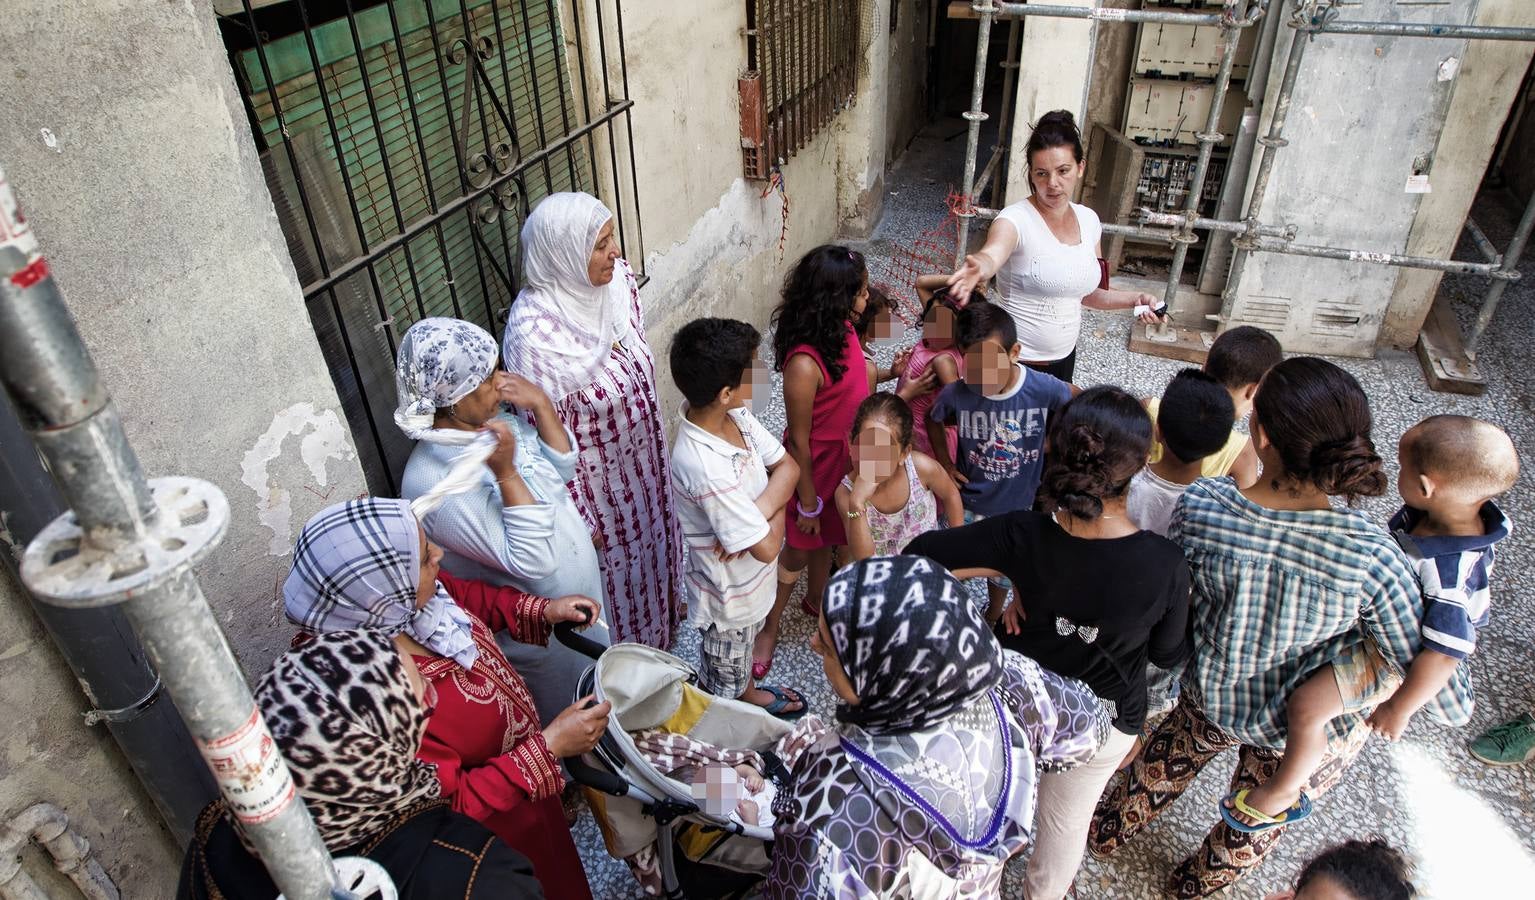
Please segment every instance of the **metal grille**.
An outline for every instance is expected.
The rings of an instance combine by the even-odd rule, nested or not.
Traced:
[[[764,178],[818,134],[839,111],[853,103],[863,17],[851,15],[846,0],[747,0],[747,72],[740,81],[744,170],[747,177]]]
[[[217,0],[216,9],[262,156],[262,162],[313,321],[373,490],[394,494],[410,445],[392,424],[394,355],[400,335],[420,317],[449,315],[475,322],[498,336],[519,285],[518,235],[527,211],[548,193],[578,189],[602,195],[615,211],[615,227],[637,260],[643,259],[634,178],[619,0],[581,4],[563,23],[558,0]]]

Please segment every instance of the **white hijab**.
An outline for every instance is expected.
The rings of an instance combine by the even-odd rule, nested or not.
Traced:
[[[526,281],[511,309],[503,342],[506,369],[537,384],[556,402],[591,385],[605,363],[614,345],[631,334],[628,265],[619,259],[610,283],[595,287],[587,277],[588,264],[603,225],[613,216],[599,200],[585,193],[555,193],[542,200],[529,216],[520,234]]]

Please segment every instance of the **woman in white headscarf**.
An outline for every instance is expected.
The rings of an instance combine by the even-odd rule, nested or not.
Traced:
[[[406,333],[399,346],[396,375],[399,404],[394,416],[397,425],[416,443],[402,475],[401,496],[412,501],[428,538],[444,549],[442,567],[454,576],[512,587],[542,597],[580,596],[603,602],[602,576],[589,531],[564,485],[573,478],[578,452],[568,429],[563,426],[546,394],[530,381],[498,370],[499,348],[493,337],[477,325],[456,319],[432,317],[418,321]],[[497,636],[500,647],[530,687],[543,725],[552,721],[573,699],[577,681],[592,660],[556,642],[543,646],[518,642],[503,632]],[[601,644],[609,640],[606,629],[597,623],[587,635]],[[532,424],[502,410],[505,403],[530,416]]]
[[[540,386],[581,449],[569,489],[598,546],[613,638],[667,649],[681,610],[682,534],[673,505],[667,449],[656,391],[653,354],[644,337],[637,283],[619,248],[611,214],[594,196],[577,193],[553,193],[532,211],[520,234],[526,282],[511,310],[502,345],[507,370]]]

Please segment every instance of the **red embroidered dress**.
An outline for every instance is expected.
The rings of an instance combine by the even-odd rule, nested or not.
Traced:
[[[546,646],[551,631],[543,615],[549,601],[511,589],[443,574],[438,579],[462,609],[472,616],[473,637],[480,653],[468,671],[449,658],[416,655],[422,676],[434,685],[438,701],[429,722],[419,758],[436,764],[444,798],[450,798],[453,808],[483,823],[513,848],[529,856],[547,897],[590,899],[588,883],[564,816],[560,796],[564,783],[559,764],[545,744],[536,709],[526,684],[497,648],[492,632],[505,629],[520,642]]]

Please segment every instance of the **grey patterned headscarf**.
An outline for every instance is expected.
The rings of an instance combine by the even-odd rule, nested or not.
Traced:
[[[492,336],[479,326],[458,319],[435,317],[420,320],[410,327],[399,345],[396,368],[398,405],[393,418],[411,440],[432,440],[440,433],[433,428],[435,413],[439,408],[451,406],[477,389],[494,372],[500,350]],[[462,443],[465,432],[452,432],[443,443]]]

